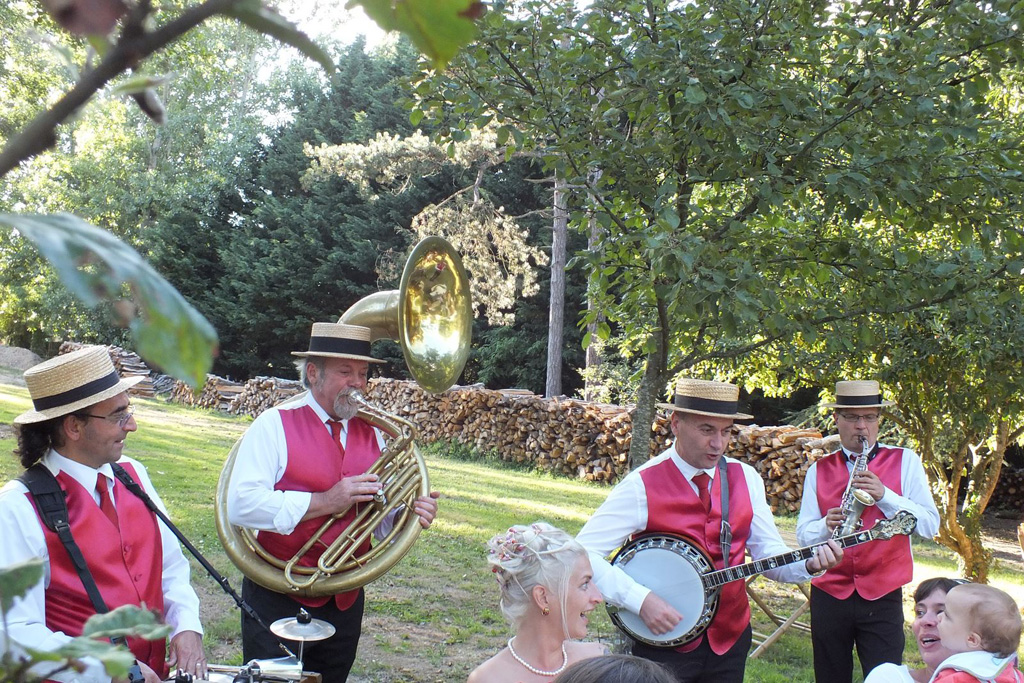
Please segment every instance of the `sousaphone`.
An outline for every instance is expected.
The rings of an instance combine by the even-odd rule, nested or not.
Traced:
[[[411,422],[378,410],[358,396],[361,406],[358,415],[385,433],[388,444],[369,472],[377,474],[383,487],[374,502],[360,505],[354,520],[322,553],[316,566],[304,566],[300,559],[341,516],[329,517],[311,540],[288,561],[274,557],[259,544],[256,532],[228,523],[226,504],[231,474],[241,439],[234,444],[224,465],[217,488],[215,513],[217,532],[229,558],[250,580],[272,591],[306,597],[330,596],[366,585],[390,570],[411,548],[421,529],[412,502],[430,491],[426,466],[415,442],[416,428]],[[431,236],[416,244],[404,268],[399,289],[371,294],[347,309],[338,322],[370,327],[371,341],[386,338],[398,341],[413,379],[429,393],[443,392],[457,380],[469,356],[472,321],[472,306],[468,278],[457,251],[443,238]],[[397,511],[391,531],[362,553],[374,531],[391,511]],[[284,403],[302,400],[303,393]]]

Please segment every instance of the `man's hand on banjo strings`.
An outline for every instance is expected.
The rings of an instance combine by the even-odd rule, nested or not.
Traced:
[[[650,631],[658,636],[669,632],[681,621],[682,617],[672,606],[653,592],[649,592],[642,605],[639,615]]]
[[[843,555],[843,551],[834,540],[830,540],[826,543],[815,548],[813,557],[808,559],[805,566],[808,572],[812,574],[817,574],[827,570],[837,565],[842,559]]]

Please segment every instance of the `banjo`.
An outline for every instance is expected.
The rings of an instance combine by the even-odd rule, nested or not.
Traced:
[[[675,628],[665,634],[654,634],[637,614],[608,604],[607,609],[613,623],[635,640],[657,647],[679,647],[696,639],[707,629],[718,610],[719,590],[723,585],[810,558],[820,543],[744,564],[716,570],[708,554],[686,537],[673,534],[657,533],[637,537],[623,546],[611,560],[611,564],[665,600],[683,616]],[[874,540],[887,540],[896,535],[910,535],[916,527],[917,519],[911,512],[900,511],[893,518],[880,520],[870,529],[833,539],[844,549]]]

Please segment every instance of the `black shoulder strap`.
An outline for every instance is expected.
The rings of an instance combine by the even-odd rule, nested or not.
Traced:
[[[111,468],[115,477],[134,495],[139,498],[152,510],[155,506],[150,497],[142,488],[120,464],[116,463],[112,463]]]
[[[100,593],[82,553],[72,535],[68,519],[68,511],[64,493],[54,475],[42,463],[37,463],[28,469],[18,478],[30,492],[35,506],[43,522],[49,529],[57,534],[69,555],[97,614],[107,613],[108,609]]]
[[[720,531],[720,544],[723,556],[723,568],[728,568],[730,564],[730,553],[732,538],[732,532],[731,525],[729,521],[729,492],[727,466],[724,454],[720,459],[718,468],[719,472],[721,500],[722,524]]]

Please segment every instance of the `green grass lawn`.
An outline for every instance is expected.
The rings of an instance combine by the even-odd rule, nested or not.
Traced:
[[[485,561],[484,541],[511,525],[542,519],[575,533],[609,492],[607,487],[447,456],[442,448],[429,448],[426,456],[433,487],[442,492],[439,517],[432,528],[422,534],[410,554],[386,576],[367,587],[367,611],[353,682],[410,681],[463,681],[474,666],[499,650],[510,634],[497,606],[497,588]],[[231,445],[251,421],[153,400],[136,400],[139,431],[129,436],[124,453],[145,463],[174,520],[237,590],[240,586],[240,575],[223,554],[214,526],[214,491],[223,462]],[[237,608],[194,561],[193,581],[202,598],[206,645],[211,662],[225,664],[241,663]],[[789,633],[758,659],[749,661],[747,680],[769,682],[813,681],[810,642],[806,634]],[[933,543],[915,541],[916,566],[915,581],[930,575],[955,575],[956,565],[949,551]],[[803,601],[797,588],[760,579],[755,586],[774,611],[787,615]],[[0,426],[30,406],[25,389],[0,383]],[[994,570],[993,582],[1024,602],[1019,566]],[[0,439],[0,476],[5,480],[20,474],[20,466],[11,453],[15,445],[12,437]],[[591,622],[591,638],[615,643],[615,631],[602,609]],[[755,631],[770,632],[772,625],[760,610],[752,604]],[[795,516],[778,518],[781,529],[793,531]],[[917,661],[916,648],[908,638],[907,660]]]

